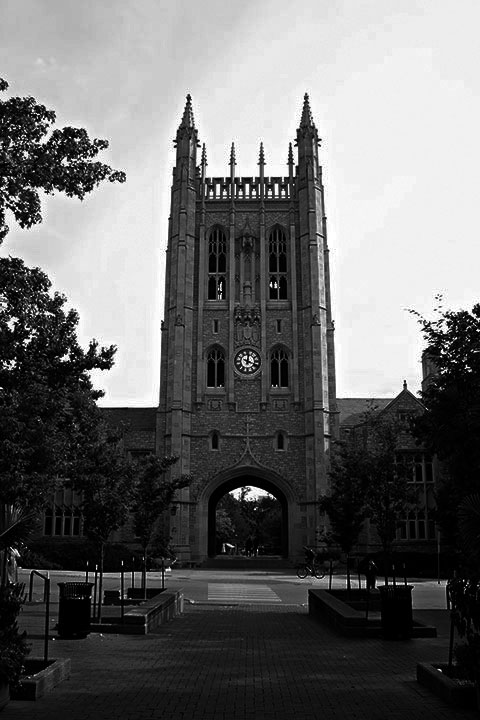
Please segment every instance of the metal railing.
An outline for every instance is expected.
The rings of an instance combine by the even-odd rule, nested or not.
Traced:
[[[44,663],[48,664],[48,644],[49,638],[50,616],[50,579],[49,574],[45,575],[35,570],[30,571],[29,592],[29,602],[32,602],[33,594],[33,583],[35,575],[41,578],[44,582],[44,593],[43,600],[46,604],[45,613],[44,648]]]

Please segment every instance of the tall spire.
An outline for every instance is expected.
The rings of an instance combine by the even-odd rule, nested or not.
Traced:
[[[289,142],[288,156],[287,163],[289,166],[294,164],[292,142]]]
[[[182,173],[185,174],[194,183],[197,173],[196,154],[196,148],[200,146],[198,139],[198,132],[195,125],[192,107],[192,102],[191,95],[187,93],[183,115],[174,140],[174,145],[176,148],[176,165],[178,169],[177,179],[180,179]]]
[[[232,166],[236,165],[235,148],[234,143],[233,141],[231,145],[230,160],[230,166]]]
[[[186,100],[186,104],[184,110],[183,116],[180,124],[179,129],[190,128],[195,129],[195,124],[194,119],[191,99],[191,95],[187,93]]]
[[[308,93],[305,93],[302,114],[300,124],[300,128],[306,128],[315,129],[315,124],[314,124],[310,106]]]
[[[266,164],[265,161],[264,149],[263,142],[260,142],[259,156],[259,160],[258,165],[263,166]]]
[[[296,144],[298,148],[298,165],[300,176],[304,175],[308,166],[310,175],[313,171],[313,177],[317,177],[319,172],[318,161],[318,147],[320,143],[317,129],[313,120],[308,93],[305,92],[300,125],[297,131]]]

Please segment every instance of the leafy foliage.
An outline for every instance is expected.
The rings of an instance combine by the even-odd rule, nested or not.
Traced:
[[[82,450],[82,454],[72,478],[72,483],[76,491],[82,493],[82,512],[84,519],[84,529],[87,537],[102,546],[114,531],[120,528],[128,519],[133,495],[134,465],[126,456],[123,449],[121,431],[110,427],[103,420],[98,420],[97,424],[92,426],[90,435]]]
[[[396,462],[396,452],[404,427],[392,417],[383,413],[377,414],[373,409],[365,414],[365,421],[361,428],[361,435],[335,445],[330,471],[331,493],[320,498],[320,506],[328,513],[332,526],[332,536],[348,554],[356,542],[365,519],[369,519],[375,527],[385,553],[389,553],[401,519],[410,505],[416,502],[416,495],[407,484],[403,465]]]
[[[221,498],[217,506],[216,517],[216,527],[217,545],[221,547],[222,542],[238,542],[241,546],[249,537],[269,549],[280,550],[282,542],[282,518],[280,505],[277,499],[270,495],[250,496],[251,488],[246,486],[239,489],[240,493],[237,498],[229,492]]]
[[[92,369],[109,369],[113,364],[115,347],[99,348],[96,341],[91,341],[86,352],[79,346],[76,335],[78,316],[73,309],[66,310],[66,298],[60,294],[51,292],[51,282],[39,268],[27,268],[21,259],[0,257],[0,473],[2,480],[0,487],[0,503],[34,509],[40,507],[54,487],[56,476],[70,477],[84,439],[98,420],[98,411],[94,401],[104,393],[93,389],[89,374]]]
[[[320,497],[320,508],[322,512],[326,512],[329,517],[332,529],[330,539],[339,545],[346,554],[350,553],[357,540],[366,517],[365,494],[369,476],[368,465],[365,461],[364,449],[357,443],[349,443],[340,440],[333,447],[330,470],[330,494]]]
[[[405,515],[408,508],[416,503],[417,496],[414,490],[408,485],[405,475],[405,465],[396,462],[396,453],[403,426],[390,416],[381,415],[371,422],[369,430],[368,449],[366,461],[369,475],[369,480],[366,492],[366,515],[375,526],[385,553],[389,552],[401,519]]]
[[[459,530],[460,540],[466,564],[474,575],[480,567],[480,494],[477,493],[463,498],[458,507]]]
[[[480,580],[478,575],[467,578],[457,577],[449,581],[449,591],[452,604],[452,616],[460,637],[464,639],[464,644],[457,647],[456,654],[457,660],[463,667],[472,681],[477,681],[480,673]]]
[[[179,458],[175,456],[161,458],[152,454],[137,460],[135,473],[136,477],[133,490],[132,507],[135,533],[138,537],[144,551],[148,549],[154,537],[154,532],[157,536],[161,529],[158,527],[163,512],[167,509],[174,497],[177,490],[189,486],[192,481],[191,475],[182,475],[178,477],[166,478],[167,471],[178,462]]]
[[[33,97],[11,97],[0,102],[0,243],[10,231],[6,221],[6,213],[10,210],[21,228],[29,228],[42,220],[39,190],[52,196],[55,192],[82,199],[103,181],[107,179],[111,182],[125,182],[124,172],[116,171],[95,159],[100,152],[108,149],[108,142],[100,139],[91,140],[84,129],[68,127],[61,129],[52,129],[56,119],[55,112],[36,102]],[[0,78],[0,91],[7,91],[8,83]]]
[[[415,311],[411,311],[417,318],[426,342],[425,356],[435,369],[422,393],[422,400],[426,409],[425,414],[415,422],[415,434],[432,454],[436,454],[441,462],[441,472],[437,486],[438,519],[444,539],[456,546],[458,539],[458,507],[463,497],[480,491],[480,389],[480,304],[476,304],[471,311],[464,310],[454,311],[443,309],[441,296],[437,296],[437,304],[433,319],[428,320]]]
[[[25,509],[17,504],[12,505],[4,505],[0,506],[0,552],[13,548],[19,550],[22,548],[25,541],[37,528],[37,517],[36,513]]]
[[[23,602],[24,584],[10,584],[0,587],[0,680],[9,683],[11,688],[18,687],[24,666],[25,658],[29,651],[26,639],[26,633],[20,633],[18,629],[17,617],[20,611]]]

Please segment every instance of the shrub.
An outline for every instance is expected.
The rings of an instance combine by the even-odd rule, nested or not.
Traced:
[[[90,570],[94,569],[99,557],[99,550],[92,541],[85,539],[42,538],[30,543],[27,550],[22,552],[20,563],[23,567],[35,567],[39,569],[58,569],[84,571],[88,560]],[[132,557],[135,557],[136,570],[141,568],[141,552],[120,543],[105,543],[104,572],[119,572],[121,568],[121,563],[123,559],[125,569],[131,570]],[[34,566],[28,563],[29,558],[35,562]]]
[[[11,583],[0,588],[0,680],[9,684],[11,688],[18,687],[24,667],[25,658],[29,651],[26,641],[26,633],[19,633],[17,619],[23,602],[24,590],[24,584]]]

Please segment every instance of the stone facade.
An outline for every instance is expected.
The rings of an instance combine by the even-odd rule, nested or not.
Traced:
[[[405,516],[400,519],[395,548],[404,552],[437,553],[438,532],[435,522],[435,478],[438,472],[438,460],[427,453],[416,442],[410,431],[410,422],[425,411],[422,403],[408,389],[405,381],[402,391],[393,399],[365,399],[359,398],[337,399],[340,415],[340,438],[344,441],[358,441],[367,443],[369,436],[369,418],[384,416],[392,419],[399,426],[395,454],[397,462],[402,463],[407,482],[411,485],[416,494],[416,504],[406,510]],[[375,552],[381,549],[380,542],[374,527],[367,521],[359,538],[357,553]]]
[[[297,136],[298,157],[295,167],[290,144],[287,177],[266,178],[263,144],[260,148],[258,177],[235,177],[235,150],[232,144],[229,176],[208,179],[205,145],[198,165],[197,160],[198,135],[189,98],[176,137],[177,155],[173,175],[166,276],[164,321],[162,327],[161,383],[156,435],[157,453],[179,455],[181,459],[171,472],[192,473],[195,484],[181,492],[173,537],[181,559],[203,560],[213,549],[215,504],[222,493],[242,485],[255,485],[276,494],[285,510],[284,554],[294,558],[304,544],[314,543],[320,524],[317,508],[318,497],[327,487],[326,470],[329,444],[338,427],[335,394],[335,373],[328,254],[321,168],[318,161],[319,140],[306,95]]]
[[[278,497],[283,511],[283,554],[293,560],[303,554],[302,545],[315,545],[326,523],[318,508],[319,496],[328,491],[328,461],[331,440],[361,431],[365,412],[372,401],[378,412],[421,413],[421,403],[405,388],[395,399],[366,400],[361,398],[336,400],[334,339],[322,171],[318,156],[320,142],[306,95],[296,139],[296,162],[290,142],[286,177],[266,177],[264,150],[260,144],[258,176],[236,177],[235,149],[232,144],[228,174],[224,177],[208,177],[205,145],[197,159],[198,137],[189,96],[176,137],[176,161],[173,171],[168,236],[159,406],[150,408],[108,408],[103,411],[109,423],[125,427],[125,448],[132,456],[154,452],[181,458],[170,472],[193,474],[193,484],[178,493],[175,516],[169,514],[170,532],[180,560],[198,562],[215,553],[215,505],[225,493],[245,485],[260,487]],[[432,530],[428,512],[434,499],[428,462],[418,471],[417,449],[407,435],[400,440],[411,455],[413,478],[423,479],[425,505],[404,521],[406,541],[426,540]],[[48,523],[52,535],[81,534],[81,525],[68,519],[79,510],[62,499],[53,502]],[[116,539],[134,541],[127,525]]]

